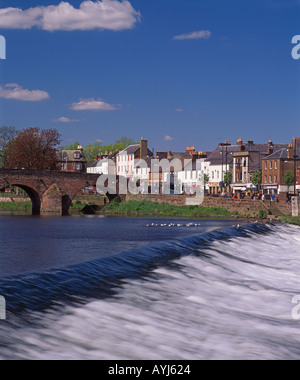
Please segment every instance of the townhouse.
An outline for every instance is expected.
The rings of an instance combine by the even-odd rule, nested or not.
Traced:
[[[262,163],[264,158],[270,155],[283,149],[288,149],[289,145],[287,144],[274,144],[271,140],[267,143],[255,143],[251,140],[248,140],[245,144],[240,138],[237,142],[238,150],[233,153],[233,180],[232,189],[234,194],[249,191],[254,191],[256,188],[252,183],[251,179],[254,172],[258,171],[262,171]]]
[[[293,194],[295,191],[294,184],[298,193],[300,190],[300,183],[299,179],[300,169],[300,138],[294,138],[291,144],[287,148],[283,148],[269,155],[262,160],[262,189],[264,194],[284,194],[289,193]],[[291,171],[296,178],[296,182],[289,188],[285,183],[284,178],[287,171]]]

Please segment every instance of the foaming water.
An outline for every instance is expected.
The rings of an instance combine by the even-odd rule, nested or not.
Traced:
[[[111,257],[105,258],[59,270],[21,276],[0,281],[1,293],[12,300],[22,291],[22,302],[10,302],[9,322],[0,323],[0,358],[33,359],[246,359],[300,359],[300,323],[292,319],[292,298],[300,293],[300,228],[290,226],[266,226],[255,224],[250,226],[225,230],[142,248]],[[36,310],[34,299],[43,301],[40,309]]]

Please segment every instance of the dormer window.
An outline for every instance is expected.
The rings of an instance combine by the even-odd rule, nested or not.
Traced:
[[[75,152],[74,155],[74,159],[80,159],[81,157],[81,156],[80,152]]]

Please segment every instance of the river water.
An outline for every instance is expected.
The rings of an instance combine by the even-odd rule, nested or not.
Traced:
[[[181,220],[81,217],[54,218],[10,216],[0,216],[1,237],[0,272],[0,294],[7,300],[7,321],[0,321],[0,359],[239,359],[300,359],[300,322],[291,316],[294,307],[291,300],[300,293],[300,228],[291,226],[254,224],[245,226],[239,222],[209,220],[193,221]]]

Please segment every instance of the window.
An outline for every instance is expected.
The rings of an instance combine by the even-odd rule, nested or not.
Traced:
[[[279,162],[275,161],[275,168],[277,171],[278,167],[278,163]]]
[[[76,164],[75,167],[76,172],[77,171],[81,171],[82,167],[82,165],[80,164]]]
[[[265,185],[267,182],[267,176],[265,176]]]
[[[277,182],[278,184],[278,178],[276,174],[274,178],[276,184]]]
[[[271,160],[270,162],[270,167],[271,171],[273,167],[273,162]]]
[[[80,159],[81,157],[81,156],[80,152],[75,152],[74,155],[74,159]]]
[[[212,179],[214,179],[214,171],[212,171]]]
[[[265,161],[265,170],[269,169],[268,168],[268,163],[269,162]]]
[[[269,182],[270,184],[274,181],[272,181],[273,178],[271,174],[269,177]]]

